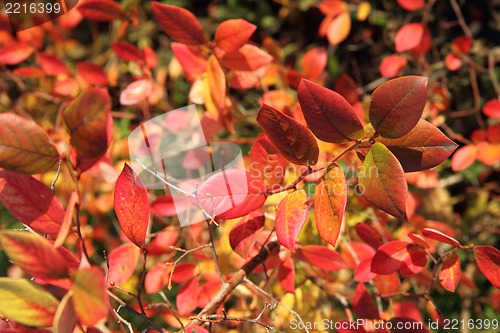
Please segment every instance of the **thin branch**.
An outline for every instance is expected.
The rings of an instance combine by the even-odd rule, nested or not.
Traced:
[[[488,71],[490,78],[495,90],[498,99],[499,98],[500,100],[500,85],[497,79],[494,66],[495,66],[495,55],[494,50],[491,50],[488,54]]]
[[[163,291],[159,291],[158,293],[165,303],[164,304],[162,303],[167,309],[169,309],[179,323],[183,331],[185,329],[184,325],[180,318],[176,312],[173,306],[166,296]]]
[[[188,250],[186,250],[171,246],[170,248],[178,251],[182,251],[184,253],[172,263],[167,263],[165,264],[170,264],[173,266],[170,272],[169,281],[167,287],[170,291],[172,288],[172,280],[173,274],[178,263],[180,261],[186,256],[193,252],[203,249],[210,246],[209,244],[204,244],[194,249]]]
[[[449,0],[452,7],[457,17],[458,22],[464,32],[466,36],[472,39],[473,35],[471,31],[467,25],[463,16],[459,5],[456,0]]]
[[[61,169],[61,167],[63,160],[59,160],[57,169],[55,177],[50,186],[50,189],[53,194],[55,191],[55,185],[59,177]]]
[[[268,303],[264,303],[264,307],[257,317],[253,319],[244,317],[231,317],[227,316],[227,313],[223,310],[223,315],[209,315],[203,318],[197,318],[203,321],[211,323],[219,323],[225,321],[248,322],[264,327],[268,333],[274,329],[274,327],[266,324],[266,323],[259,321],[265,311],[272,306]],[[192,317],[189,319],[194,319],[198,317]]]

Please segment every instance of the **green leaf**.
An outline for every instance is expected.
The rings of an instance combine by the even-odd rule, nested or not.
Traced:
[[[369,151],[360,170],[358,177],[358,182],[364,198],[372,204],[385,212],[403,220],[407,220],[406,207],[406,202],[408,194],[408,189],[402,166],[396,158],[385,145],[377,141]]]
[[[51,326],[58,306],[59,302],[54,296],[41,287],[25,279],[19,278],[14,278],[0,277],[0,312],[10,319],[25,325],[34,326]]]

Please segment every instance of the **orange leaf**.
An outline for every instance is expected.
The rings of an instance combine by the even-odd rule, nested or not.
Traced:
[[[257,121],[271,141],[281,154],[289,161],[293,163],[305,165],[312,165],[316,164],[318,160],[319,150],[317,142],[314,136],[309,130],[294,119],[265,104],[261,108],[257,117]]]
[[[199,22],[191,12],[183,8],[171,5],[162,4],[159,2],[153,2],[152,5],[153,12],[156,19],[166,34],[170,36],[174,41],[186,44],[193,45],[204,44],[207,42],[202,28]]]
[[[448,257],[443,264],[439,273],[439,279],[441,284],[446,291],[454,292],[459,282],[461,274],[460,261],[459,257],[455,253],[451,253]]]
[[[0,122],[3,126],[0,126],[0,167],[16,172],[32,174],[43,172],[52,167],[60,157],[56,148],[49,140],[47,133],[37,124],[33,121],[12,113],[0,113]]]
[[[327,64],[328,56],[326,49],[323,47],[316,47],[311,49],[305,53],[302,59],[301,71],[304,77],[312,81],[315,81],[319,79],[323,73],[325,69]]]
[[[276,219],[275,224],[276,232],[279,243],[291,251],[295,251],[295,245],[298,235],[304,224],[307,216],[307,212],[309,208],[307,193],[302,189],[290,193],[279,203],[276,214]]]
[[[340,232],[347,199],[347,184],[342,170],[336,165],[330,164],[325,171],[324,177],[317,183],[314,195],[315,219],[316,227],[321,238],[335,247]]]
[[[500,251],[492,246],[485,245],[483,246],[475,246],[473,249],[476,262],[479,268],[484,275],[492,284],[495,288],[500,288]]]
[[[79,202],[79,197],[77,192],[73,191],[70,196],[67,207],[62,224],[57,237],[54,243],[54,247],[61,246],[64,242],[70,230],[72,223],[73,219],[73,215],[75,207]]]
[[[47,75],[69,75],[70,72],[64,63],[57,57],[53,55],[46,53],[41,53],[37,55],[37,61],[40,65]]]
[[[79,73],[85,81],[91,84],[100,85],[108,85],[109,83],[108,79],[106,74],[101,67],[95,64],[85,61],[81,61],[83,62],[78,62],[76,66]]]
[[[266,135],[259,134],[256,141],[253,144],[250,150],[249,155],[252,161],[250,168],[250,172],[257,177],[261,178],[266,184],[268,191],[281,185],[285,176],[287,162],[279,153]]]
[[[454,172],[460,171],[465,169],[472,165],[476,159],[478,152],[477,146],[473,145],[465,145],[456,150],[455,154],[451,157],[451,167]]]
[[[337,45],[344,41],[348,36],[350,32],[351,28],[351,19],[349,11],[344,11],[334,18],[330,23],[327,28],[326,35],[328,40],[331,45]]]
[[[486,102],[483,106],[482,111],[487,117],[494,118],[500,118],[500,99],[496,98],[495,98]]]
[[[248,44],[242,45],[242,47],[235,51],[226,53],[220,60],[221,60],[222,65],[232,70],[243,71],[253,71],[258,69],[270,63],[274,58],[266,52],[256,46]]]
[[[197,50],[187,45],[178,43],[172,43],[171,48],[174,55],[181,65],[187,79],[192,82],[201,76],[207,69],[207,62],[203,55]]]
[[[218,26],[215,35],[215,44],[226,52],[230,52],[235,51],[247,43],[250,38],[256,29],[255,25],[245,20],[241,19],[231,19],[223,22]]]
[[[131,241],[140,248],[144,248],[146,234],[149,220],[149,203],[148,194],[146,189],[140,178],[136,176],[134,172],[128,164],[125,164],[123,169],[116,182],[114,194],[114,206],[117,217],[125,235]]]
[[[461,56],[454,55],[456,54],[447,54],[444,61],[445,63],[446,68],[451,71],[455,71],[459,69],[462,65],[462,61],[460,57]]]
[[[87,326],[95,326],[106,318],[108,311],[108,300],[105,285],[105,277],[100,268],[94,266],[89,268],[82,268],[78,270],[74,277],[73,294],[73,308],[80,323]]]
[[[8,65],[15,65],[27,59],[34,52],[34,48],[28,44],[22,43],[9,43],[11,44],[4,45],[4,47],[0,49],[0,63]]]
[[[207,64],[207,73],[208,87],[210,91],[210,96],[216,107],[221,116],[224,112],[226,101],[226,84],[225,75],[216,57],[212,55],[209,58]]]

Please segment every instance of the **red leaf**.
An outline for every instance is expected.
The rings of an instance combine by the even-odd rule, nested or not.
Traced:
[[[124,89],[120,95],[120,103],[123,105],[133,105],[141,102],[150,96],[153,90],[153,86],[150,80],[146,78],[144,79],[140,79],[135,81],[131,83]]]
[[[241,19],[231,19],[223,22],[219,24],[216,31],[214,40],[217,46],[224,50],[225,52],[229,52],[236,51],[246,43],[247,43],[257,27],[253,24],[245,20]]]
[[[54,243],[54,247],[58,247],[62,245],[70,231],[72,225],[73,219],[74,210],[76,205],[79,204],[79,197],[77,191],[72,191],[70,196],[61,226],[56,239]]]
[[[78,319],[75,312],[73,305],[72,297],[72,293],[66,293],[59,304],[52,324],[53,332],[62,333],[72,333],[78,323]]]
[[[226,104],[226,81],[225,74],[220,65],[216,57],[212,55],[209,58],[207,62],[207,79],[208,87],[210,91],[210,96],[214,104],[220,114],[222,114]]]
[[[326,49],[323,47],[316,47],[311,49],[305,53],[302,59],[301,72],[304,77],[312,81],[316,81],[320,78],[324,71],[326,67],[328,59],[328,55]]]
[[[414,274],[418,274],[425,266],[427,262],[427,254],[424,249],[420,246],[413,244],[409,244],[406,249],[408,253],[404,256],[400,270],[400,274],[407,274],[409,275]]]
[[[376,140],[382,143],[394,154],[401,164],[405,172],[411,172],[429,169],[438,165],[446,160],[453,152],[457,147],[457,145],[432,124],[421,118],[416,126],[407,134],[397,139],[391,139],[379,138]]]
[[[0,49],[0,63],[7,65],[15,65],[27,59],[34,52],[34,48],[28,44],[20,43],[9,43],[11,44],[4,45],[4,47]]]
[[[186,326],[185,329],[186,333],[210,333],[207,330],[199,326]]]
[[[146,293],[151,294],[156,293],[168,285],[170,277],[170,273],[173,265],[167,265],[161,261],[150,269],[148,271],[145,278],[144,285]]]
[[[41,53],[37,55],[37,61],[41,67],[47,75],[69,75],[70,72],[64,63],[57,57],[53,55],[46,53]]]
[[[465,169],[472,165],[477,158],[478,152],[477,146],[471,144],[460,147],[455,153],[451,159],[451,167],[454,172],[460,171]]]
[[[425,1],[423,0],[397,0],[398,4],[404,9],[408,11],[414,11],[422,9],[425,7]]]
[[[258,47],[250,44],[246,44],[242,46],[242,47],[235,51],[224,54],[220,60],[221,60],[222,65],[232,70],[241,71],[254,71],[272,62],[273,57]]]
[[[425,27],[422,23],[409,23],[400,28],[397,32],[395,38],[395,46],[397,52],[402,52],[414,49],[419,46],[422,40],[424,35]]]
[[[190,46],[178,43],[172,43],[171,46],[172,51],[175,57],[179,62],[183,69],[187,79],[192,82],[206,72],[207,68],[206,60],[204,56],[197,50]]]
[[[76,66],[79,73],[83,78],[86,81],[91,84],[100,85],[108,85],[109,83],[108,79],[106,74],[101,67],[90,62],[82,61],[84,62],[78,62]]]
[[[483,105],[482,111],[487,117],[494,118],[500,118],[500,99],[496,98],[490,100]]]
[[[377,275],[371,271],[371,268],[372,258],[366,258],[362,260],[361,260],[356,267],[354,274],[354,280],[358,282],[368,282],[374,279]]]
[[[460,57],[454,54],[450,54],[452,53],[448,54],[447,54],[444,61],[445,63],[446,68],[451,71],[455,71],[459,69],[462,65],[462,61]]]
[[[278,279],[281,285],[285,292],[289,292],[290,293],[295,294],[295,270],[293,258],[289,257],[282,262],[278,269]]]
[[[197,193],[198,200],[207,213],[212,216],[216,216],[221,219],[229,219],[241,217],[260,208],[263,204],[266,198],[265,193],[265,185],[262,180],[243,170],[235,169],[224,170],[218,171],[199,186]]]
[[[472,46],[473,41],[472,38],[464,35],[457,37],[453,40],[451,44],[451,48],[453,52],[459,54],[457,55],[464,54],[465,54],[469,52]]]
[[[149,210],[148,193],[139,177],[138,178],[128,164],[126,164],[116,182],[114,194],[114,206],[117,217],[125,235],[136,245],[141,248],[144,247],[149,217]]]
[[[326,142],[339,143],[360,139],[364,136],[364,130],[360,121],[349,102],[339,94],[335,92],[307,80],[302,80],[298,92],[298,99],[302,109],[306,122],[316,137]]]
[[[37,234],[19,231],[2,231],[0,234],[0,240],[1,246],[11,260],[29,275],[43,280],[50,283],[54,282],[58,285],[68,278],[71,270],[76,267],[70,266],[62,253],[54,247],[50,241],[42,237]]]
[[[173,196],[169,195],[160,196],[150,205],[151,211],[153,214],[161,216],[175,216],[179,213],[184,212],[187,208],[190,203],[186,200],[184,205],[181,198],[176,198],[174,205],[174,200]]]
[[[368,152],[358,175],[358,184],[364,198],[369,202],[378,208],[402,220],[407,220],[406,207],[406,203],[408,195],[408,189],[406,180],[401,165],[393,154],[383,144],[376,142]]]
[[[461,244],[455,239],[454,238],[447,235],[440,231],[430,228],[424,228],[423,230],[422,228],[422,233],[425,237],[449,244],[456,247],[461,247]]]
[[[275,227],[277,236],[279,243],[291,251],[295,251],[295,244],[300,231],[305,223],[309,207],[307,194],[302,188],[301,190],[297,190],[290,193],[279,203],[276,214]]]
[[[65,212],[60,202],[46,186],[37,180],[30,176],[14,173],[4,170],[0,171],[0,201],[5,208],[18,220],[23,223],[40,232],[51,234],[57,234],[63,221]]]
[[[151,69],[155,68],[157,66],[158,60],[156,52],[150,47],[143,47],[145,48],[141,49],[142,54],[142,58],[143,58],[147,66]]]
[[[335,271],[344,269],[348,268],[348,266],[340,254],[336,251],[330,249],[324,246],[314,245],[308,245],[297,249],[294,255],[301,261],[306,261],[317,267],[326,271]]]
[[[397,54],[393,54],[383,59],[380,65],[379,69],[382,76],[387,77],[394,77],[399,75],[403,71],[406,66],[407,62],[406,58]]]
[[[371,297],[363,283],[359,283],[355,290],[354,297],[352,303],[353,310],[356,315],[360,318],[369,319],[376,319],[380,318],[379,312],[375,306]]]
[[[108,256],[109,264],[108,281],[112,282],[117,285],[119,285],[127,281],[133,274],[137,265],[139,259],[140,251],[134,244],[130,243],[126,243],[114,249],[110,252]]]
[[[372,94],[372,99],[369,112],[370,120],[373,127],[382,137],[389,138],[398,138],[410,132],[417,124],[421,117],[426,100],[426,87],[428,78],[419,76],[407,76],[390,80],[377,87]]]
[[[450,292],[454,292],[459,282],[461,274],[460,259],[455,253],[451,253],[448,257],[443,264],[439,273],[439,278],[440,282],[444,289]]]
[[[202,308],[203,308],[213,299],[214,299],[217,294],[221,288],[221,281],[218,279],[206,282],[204,285],[203,284],[199,290],[198,295],[198,303],[197,307]]]
[[[232,229],[229,235],[229,239],[231,248],[238,254],[243,258],[247,258],[249,254],[257,240],[264,226],[265,218],[263,212],[259,210],[257,210],[242,218]]]
[[[261,108],[257,117],[257,121],[273,144],[287,160],[293,163],[307,165],[312,165],[316,164],[318,160],[319,150],[317,142],[313,135],[309,130],[294,119],[265,104]]]
[[[36,78],[41,77],[45,75],[45,73],[42,69],[34,67],[22,67],[20,68],[16,68],[13,70],[13,74],[17,76],[24,77],[29,77]]]
[[[268,192],[274,188],[278,188],[282,184],[285,174],[287,163],[287,161],[283,158],[272,144],[268,137],[260,133],[256,140],[253,144],[250,150],[249,155],[252,161],[250,168],[250,172],[257,177],[261,178],[266,184]]]
[[[194,277],[196,266],[195,264],[191,263],[184,263],[176,265],[175,269],[173,272],[172,277],[172,281],[176,283],[181,283],[185,281],[189,280]]]
[[[135,45],[125,41],[121,41],[123,42],[116,42],[111,44],[111,47],[113,50],[118,56],[124,60],[129,61],[136,61],[141,60],[143,59],[142,54]]]
[[[116,19],[123,19],[126,17],[125,13],[118,2],[113,1],[91,0],[87,0],[80,4],[76,9],[87,19],[93,21],[103,22],[107,22],[112,21]]]
[[[316,227],[321,238],[335,247],[340,231],[347,201],[347,185],[346,180],[342,171],[338,166],[331,164],[326,169],[323,177],[316,185],[314,194],[315,220]]]
[[[153,12],[156,19],[166,34],[170,36],[174,41],[190,45],[205,44],[207,41],[205,37],[204,32],[199,22],[191,12],[183,8],[171,5],[162,4],[158,2],[153,2],[152,5]]]
[[[12,113],[0,113],[0,122],[3,126],[0,126],[0,167],[16,172],[32,174],[42,172],[47,170],[55,164],[60,157],[56,148],[49,140],[47,133],[33,121],[22,117]]]
[[[372,247],[372,248],[377,249],[383,244],[383,242],[382,238],[375,228],[365,223],[359,223],[355,225],[355,230],[359,237],[366,243]]]
[[[371,271],[377,274],[386,275],[391,274],[398,271],[407,252],[407,247],[408,243],[401,241],[391,241],[383,245],[378,249],[373,258],[371,265]]]
[[[158,232],[151,242],[147,245],[146,249],[148,250],[148,255],[153,256],[162,255],[160,254],[168,253],[172,250],[170,247],[175,245],[179,236],[178,229],[171,227],[167,227],[162,231]]]
[[[71,135],[71,145],[75,148],[77,155],[77,166],[82,172],[85,171],[95,164],[106,152],[111,138],[112,124],[111,113],[111,98],[106,90],[98,88],[90,88],[81,93],[68,105],[64,111],[63,116],[65,122]]]
[[[108,302],[105,285],[105,277],[100,268],[94,266],[89,268],[82,268],[78,270],[74,277],[73,294],[73,305],[75,313],[80,323],[87,326],[95,326],[106,318],[108,311]]]
[[[335,82],[334,86],[334,90],[341,95],[352,105],[356,104],[359,100],[359,94],[358,92],[359,88],[353,78],[346,73],[343,73]],[[358,119],[361,119],[358,115]]]
[[[494,247],[486,245],[476,246],[473,249],[476,262],[479,268],[484,275],[492,284],[495,288],[500,288],[500,251]]]
[[[192,278],[182,286],[179,291],[176,297],[176,302],[179,314],[182,316],[187,315],[193,312],[197,307],[198,301],[199,283],[197,278]]]

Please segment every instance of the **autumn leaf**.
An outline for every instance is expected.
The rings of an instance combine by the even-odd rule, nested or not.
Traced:
[[[125,41],[120,41],[122,42],[116,42],[111,44],[112,49],[118,56],[124,60],[129,61],[135,61],[142,60],[142,57],[143,58],[141,53],[136,46],[130,43]]]
[[[199,283],[197,278],[193,277],[188,281],[184,284],[183,284],[178,293],[176,297],[176,301],[177,307],[179,314],[183,316],[191,313],[197,308],[198,300]]]
[[[427,262],[427,254],[423,248],[417,245],[401,241],[391,241],[379,247],[372,260],[371,267],[371,271],[376,274],[389,275],[399,270],[400,273],[409,275],[414,274],[418,274],[425,266]]]
[[[30,326],[51,326],[59,304],[59,301],[51,294],[41,287],[25,279],[17,278],[0,277],[0,313],[12,320],[19,323]]]
[[[478,147],[472,144],[468,144],[457,149],[455,153],[451,159],[451,167],[454,172],[457,172],[465,169],[472,165],[476,159],[478,154]]]
[[[107,76],[103,69],[99,66],[90,62],[86,61],[82,61],[77,63],[76,67],[78,72],[82,78],[86,81],[91,84],[98,85],[103,85],[105,86],[109,84]]]
[[[190,45],[204,44],[207,42],[202,28],[199,22],[191,12],[183,8],[171,5],[163,4],[159,2],[152,2],[152,7],[154,15],[156,19],[166,34],[170,36],[174,41]]]
[[[349,267],[342,257],[337,251],[329,249],[328,247],[317,245],[307,245],[297,249],[294,255],[299,260],[308,262],[314,266],[326,271],[335,271],[345,269]]]
[[[321,238],[335,247],[340,232],[347,200],[347,184],[342,170],[336,165],[331,164],[326,167],[324,177],[316,184],[314,195],[315,219],[316,227]]]
[[[278,269],[278,279],[281,285],[285,292],[289,292],[290,293],[295,294],[295,270],[294,263],[293,259],[289,257],[282,262]]]
[[[267,136],[260,134],[257,139],[253,144],[250,150],[249,155],[252,162],[250,166],[250,172],[257,177],[261,178],[265,183],[268,191],[281,185],[285,176],[287,161],[283,158]]]
[[[223,110],[225,109],[226,99],[226,81],[224,72],[221,67],[218,60],[215,56],[210,56],[207,62],[207,74],[208,88],[210,91],[210,96],[218,111],[221,116],[223,115]]]
[[[247,258],[258,238],[264,226],[265,220],[264,214],[262,210],[257,210],[241,218],[239,222],[232,228],[229,234],[229,241],[232,249],[243,258]]]
[[[449,244],[456,247],[461,247],[461,244],[454,238],[445,234],[442,232],[438,230],[430,228],[423,228],[421,232],[425,237]]]
[[[235,51],[225,53],[220,60],[222,65],[232,70],[239,71],[254,71],[272,62],[273,57],[263,50],[256,46],[250,44],[246,44],[242,46],[242,47]]]
[[[109,266],[108,277],[108,281],[112,282],[117,285],[119,285],[127,281],[133,274],[137,265],[139,259],[140,253],[139,249],[135,245],[131,243],[126,243],[112,250],[108,255]]]
[[[0,49],[0,63],[7,65],[15,65],[25,60],[30,57],[35,50],[32,46],[26,43],[9,43],[5,45]]]
[[[335,143],[341,143],[363,138],[364,134],[363,126],[360,121],[349,102],[339,94],[312,82],[307,80],[302,80],[298,92],[298,99],[301,106],[304,117],[309,127],[316,137],[323,141]]]
[[[60,75],[70,75],[70,72],[66,65],[57,57],[51,54],[47,53],[41,53],[37,55],[37,61],[40,65],[40,67],[44,70],[47,75],[53,75],[55,76]]]
[[[403,71],[406,66],[407,62],[406,58],[397,54],[393,54],[388,56],[383,59],[379,67],[379,70],[382,76],[387,77],[393,77],[397,76]]]
[[[378,208],[402,220],[407,220],[406,207],[406,202],[408,195],[408,189],[406,180],[401,165],[393,154],[382,143],[376,142],[370,150],[365,159],[358,175],[358,183],[365,199]]]
[[[374,304],[372,299],[370,295],[367,291],[363,283],[359,283],[356,287],[352,303],[353,310],[356,315],[360,318],[371,319],[376,319],[380,318],[379,312]]]
[[[426,99],[426,89],[428,78],[419,76],[404,76],[404,77],[393,79],[386,82],[377,87],[372,94],[372,99],[369,111],[369,118],[374,129],[383,137],[392,139],[401,137],[411,131],[417,124],[422,114]]]
[[[226,52],[230,52],[238,50],[242,46],[247,43],[250,38],[255,31],[257,27],[253,24],[245,20],[241,19],[232,19],[221,22],[217,28],[215,33],[215,37],[214,41],[217,46],[222,49]]]
[[[50,141],[46,132],[33,121],[12,113],[0,113],[0,122],[3,126],[0,126],[0,167],[17,172],[29,174],[44,172],[53,166],[60,157],[56,148]]]
[[[100,268],[93,266],[95,267],[84,268],[80,268],[75,275],[73,289],[73,305],[75,313],[80,323],[87,326],[95,326],[106,318],[108,311],[108,302],[105,285],[105,277]]]
[[[74,329],[78,323],[78,319],[75,312],[73,305],[72,296],[72,292],[67,292],[63,297],[60,302],[55,315],[52,327],[54,333],[72,333]]]
[[[408,133],[400,138],[394,139],[378,138],[377,141],[382,143],[394,154],[401,164],[405,172],[411,172],[429,169],[438,165],[443,162],[451,155],[458,145],[451,140],[432,124],[421,118],[416,126]]]
[[[326,31],[326,35],[329,43],[332,45],[337,45],[344,41],[348,36],[351,30],[351,17],[349,11],[344,11],[331,20]]]
[[[317,142],[314,136],[309,130],[294,119],[275,109],[265,104],[261,108],[257,117],[257,121],[273,144],[283,156],[289,161],[296,164],[309,165],[315,165],[318,160],[319,150]]]
[[[476,246],[473,248],[474,252],[474,256],[477,264],[479,268],[484,275],[496,288],[500,288],[500,251],[494,247],[486,245]]]
[[[145,244],[146,233],[149,221],[149,201],[147,191],[139,177],[137,177],[132,169],[126,163],[116,183],[114,194],[114,209],[121,227],[124,233],[130,241],[142,249]]]
[[[425,0],[397,0],[398,4],[404,9],[410,11],[414,11],[419,10],[425,7]]]
[[[279,203],[276,214],[275,227],[277,236],[279,243],[291,251],[295,251],[295,244],[300,231],[304,225],[309,207],[307,195],[303,189],[299,189],[290,193]]]
[[[304,77],[309,80],[314,81],[319,80],[325,69],[327,64],[328,58],[327,50],[323,47],[316,47],[307,51],[304,55],[302,59],[301,68],[301,72]]]
[[[444,262],[440,270],[439,274],[439,278],[440,282],[444,289],[450,292],[454,292],[459,282],[461,274],[460,259],[455,253],[451,253]]]
[[[409,23],[400,28],[397,32],[395,38],[395,46],[397,52],[402,52],[414,49],[420,44],[423,38],[425,30],[425,26],[421,23]]]
[[[118,2],[111,1],[91,0],[87,0],[81,3],[76,9],[87,19],[92,21],[103,22],[107,22],[112,21],[116,19],[124,19],[126,15]]]

